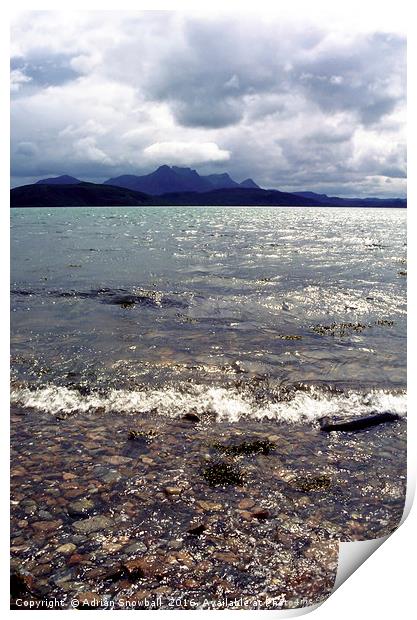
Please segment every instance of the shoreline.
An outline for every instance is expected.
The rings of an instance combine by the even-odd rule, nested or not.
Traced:
[[[34,600],[57,598],[67,609],[75,598],[84,608],[119,606],[121,599],[141,608],[162,596],[163,604],[157,608],[170,609],[170,600],[200,601],[185,608],[200,608],[205,600],[241,599],[256,607],[264,594],[272,602],[264,609],[289,608],[312,605],[329,597],[336,576],[338,540],[364,540],[392,532],[400,521],[405,493],[405,422],[401,422],[349,436],[338,433],[326,438],[315,429],[268,422],[213,423],[209,420],[171,419],[150,415],[76,414],[63,419],[13,407],[12,414],[12,568],[18,586],[13,599]],[[373,467],[363,468],[363,448],[371,440],[382,447],[370,462]],[[388,502],[387,485],[391,485],[394,496]],[[385,507],[378,495],[385,489]]]

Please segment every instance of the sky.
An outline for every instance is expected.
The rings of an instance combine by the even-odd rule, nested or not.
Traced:
[[[146,174],[162,164],[192,167],[202,174],[228,172],[237,182],[251,176],[261,187],[293,191],[308,190],[342,196],[406,196],[406,153],[405,130],[406,92],[406,39],[398,30],[336,28],[301,19],[287,20],[278,15],[232,14],[195,14],[188,12],[156,11],[117,12],[113,11],[75,12],[36,11],[19,13],[12,23],[11,92],[11,165],[13,186],[29,183],[40,178],[67,174],[96,183],[121,174]]]

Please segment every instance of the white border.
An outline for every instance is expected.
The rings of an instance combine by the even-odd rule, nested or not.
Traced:
[[[12,13],[30,10],[172,10],[215,12],[255,11],[267,14],[278,12],[288,18],[309,18],[318,23],[334,24],[335,28],[360,29],[374,28],[396,32],[406,32],[408,23],[412,23],[411,3],[404,0],[389,1],[351,0],[344,4],[328,0],[293,0],[281,3],[258,0],[255,4],[246,0],[211,1],[207,3],[194,0],[160,1],[120,1],[116,3],[108,0],[79,2],[74,0],[70,5],[60,0],[39,3],[16,0],[8,10],[4,10],[0,24],[1,68],[2,137],[1,148],[2,201],[0,209],[2,242],[0,246],[2,292],[8,291],[9,239],[8,189],[9,185],[9,130],[7,85],[8,81],[8,22]],[[342,620],[358,613],[362,619],[367,615],[379,618],[410,618],[414,612],[414,559],[410,551],[411,537],[416,541],[417,512],[414,506],[408,519],[356,573],[315,612],[315,617],[324,620],[328,618]],[[4,298],[0,308],[3,333],[0,361],[1,365],[1,407],[4,447],[1,451],[3,490],[7,495],[2,505],[8,505],[7,473],[9,468],[8,441],[9,430],[7,419],[9,386],[8,369],[9,307]],[[415,390],[413,383],[409,386],[408,447],[408,511],[411,504],[410,498],[415,489],[416,451]],[[409,299],[415,300],[415,242],[412,234],[416,230],[415,203],[416,192],[413,175],[410,175],[408,193],[409,261]],[[8,604],[8,512],[4,516],[1,562],[2,607],[9,615]],[[409,376],[414,377],[416,367],[412,345],[416,343],[416,330],[411,319],[409,323],[409,349],[408,362]],[[416,110],[415,82],[413,71],[409,69],[409,110]],[[416,120],[412,117],[409,121],[409,139],[417,134]],[[412,39],[409,43],[409,68],[412,64],[410,56],[415,54],[415,44]],[[233,613],[246,614],[275,614],[276,612],[242,612]],[[412,149],[409,159],[414,172],[415,155]],[[280,616],[301,614],[297,612],[277,612]],[[183,614],[189,612],[159,612],[173,614]],[[55,612],[48,612],[47,618],[53,618]],[[193,615],[206,613],[193,611]],[[223,611],[214,613],[229,614]]]

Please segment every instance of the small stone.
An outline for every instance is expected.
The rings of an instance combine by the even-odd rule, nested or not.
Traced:
[[[85,555],[77,554],[72,554],[68,560],[68,565],[71,566],[79,564],[86,560],[86,556]]]
[[[182,488],[169,486],[164,489],[165,494],[166,494],[169,496],[176,496],[181,494],[182,490]]]
[[[47,532],[52,531],[58,528],[62,525],[62,521],[60,520],[54,520],[50,521],[43,521],[33,522],[32,527],[37,531],[43,532]]]
[[[131,560],[124,563],[124,567],[130,575],[133,575],[138,577],[155,578],[161,578],[166,572],[166,568],[161,558],[147,557],[143,557],[137,559]]]
[[[111,484],[116,483],[122,478],[121,474],[117,471],[110,471],[101,477],[102,481],[106,483],[107,484]]]
[[[269,511],[267,509],[259,508],[255,508],[251,513],[252,516],[260,520],[268,518],[270,515]]]
[[[147,549],[146,545],[142,542],[140,541],[136,541],[124,548],[124,552],[131,554],[142,553],[146,553]]]
[[[238,504],[238,508],[242,510],[245,510],[254,506],[255,505],[255,501],[247,498],[248,499],[242,499]]]
[[[192,535],[198,536],[203,533],[206,529],[206,524],[203,522],[191,522],[188,529],[187,532]]]
[[[188,412],[181,418],[192,422],[200,422],[200,417],[196,414],[192,412]]]
[[[97,515],[84,520],[77,521],[73,523],[73,527],[79,532],[86,533],[90,533],[98,531],[109,528],[113,524],[112,520],[104,516]]]
[[[57,552],[60,553],[65,554],[69,554],[76,550],[76,545],[72,543],[66,543],[57,548]]]
[[[133,459],[129,457],[126,457],[115,455],[112,456],[107,458],[106,461],[107,462],[112,465],[122,465],[130,463]]]
[[[87,514],[93,510],[95,506],[94,502],[88,499],[81,499],[73,502],[69,504],[67,509],[68,513],[71,517],[79,517]]]
[[[74,474],[69,472],[65,472],[62,477],[65,481],[72,480],[76,478],[77,476]]]
[[[210,511],[218,511],[223,509],[223,505],[219,503],[202,500],[200,500],[199,502],[198,500],[198,504],[203,510]]]

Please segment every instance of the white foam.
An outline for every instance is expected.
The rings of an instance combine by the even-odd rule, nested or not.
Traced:
[[[390,392],[382,390],[373,390],[366,393],[351,390],[343,393],[330,392],[317,387],[311,387],[308,391],[300,390],[289,401],[263,403],[259,404],[247,393],[243,393],[234,388],[210,387],[203,385],[195,385],[183,390],[171,388],[138,391],[112,390],[105,395],[99,394],[82,395],[76,390],[53,385],[48,385],[35,391],[22,387],[11,390],[11,404],[41,411],[45,411],[53,415],[65,413],[85,412],[97,410],[115,414],[132,413],[144,414],[152,410],[161,415],[174,418],[183,416],[186,412],[207,413],[212,414],[217,421],[237,422],[240,418],[266,419],[293,424],[306,423],[313,423],[323,416],[333,416],[344,417],[354,415],[366,415],[372,413],[392,412],[405,417],[407,408],[407,400],[405,392]]]

